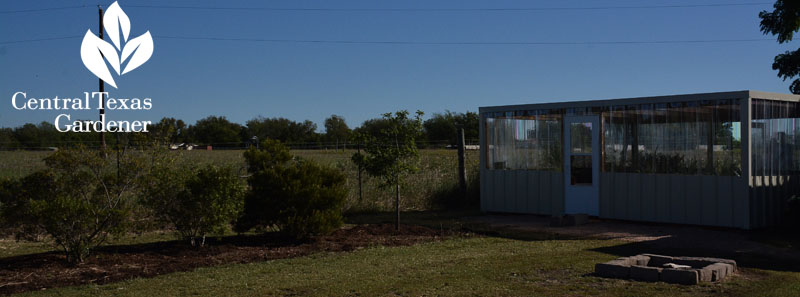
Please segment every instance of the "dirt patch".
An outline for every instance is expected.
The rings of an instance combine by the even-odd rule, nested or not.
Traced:
[[[398,232],[391,223],[378,225],[361,225],[336,231],[329,235],[321,236],[304,241],[300,241],[277,234],[269,234],[257,236],[234,236],[207,240],[207,246],[199,249],[190,247],[186,242],[180,241],[161,242],[148,244],[104,247],[94,252],[92,256],[83,263],[73,266],[67,264],[63,254],[54,252],[18,256],[0,259],[0,295],[58,287],[88,284],[102,284],[140,277],[148,277],[175,272],[192,270],[196,268],[231,263],[244,263],[296,257],[319,252],[332,252],[351,251],[375,245],[392,246],[401,246],[442,239],[446,234],[426,227],[402,225]]]

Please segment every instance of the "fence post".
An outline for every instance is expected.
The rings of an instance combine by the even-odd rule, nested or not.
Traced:
[[[363,202],[362,201],[362,169],[360,165],[358,167],[358,183],[359,199],[359,203]],[[357,144],[357,150],[360,155],[361,152],[361,144],[359,141]]]
[[[459,186],[463,198],[466,199],[467,188],[466,181],[465,153],[465,132],[464,128],[459,128],[457,133],[458,157],[458,166]]]

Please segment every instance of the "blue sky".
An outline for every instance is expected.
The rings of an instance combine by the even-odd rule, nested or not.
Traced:
[[[443,42],[583,42],[748,39],[773,38],[759,33],[757,12],[771,8],[771,4],[716,7],[588,10],[508,11],[264,11],[139,8],[126,5],[152,5],[296,8],[528,8],[710,4],[727,2],[723,1],[372,1],[157,1],[123,0],[118,3],[131,19],[131,37],[150,31],[154,38],[153,58],[139,68],[116,79],[119,89],[107,88],[115,98],[152,97],[153,107],[150,111],[108,111],[109,119],[157,120],[165,116],[180,118],[190,123],[209,115],[220,115],[240,123],[259,116],[315,121],[322,132],[322,121],[331,114],[343,115],[352,127],[383,113],[403,109],[424,111],[428,114],[445,111],[475,111],[481,106],[752,89],[787,93],[790,81],[782,81],[770,67],[775,55],[798,45],[764,41],[722,43],[531,45],[424,45],[271,43],[248,41],[185,40],[162,38],[167,36],[266,39]],[[68,36],[82,36],[88,28],[97,33],[97,3],[106,7],[114,1],[0,1],[0,12],[83,4],[84,8],[0,14],[0,127],[14,127],[29,122],[52,121],[61,111],[18,111],[11,107],[12,93],[23,90],[30,97],[78,97],[97,88],[97,78],[84,67],[80,58],[81,38],[7,44],[2,42]],[[96,119],[96,111],[71,111],[72,118]]]

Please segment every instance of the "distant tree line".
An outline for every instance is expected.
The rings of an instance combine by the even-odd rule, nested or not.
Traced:
[[[351,129],[343,116],[332,115],[324,121],[324,133],[317,132],[317,125],[309,120],[300,122],[278,117],[274,118],[257,117],[247,121],[244,125],[229,121],[225,116],[208,116],[191,125],[180,119],[166,117],[150,126],[149,133],[121,134],[124,143],[155,140],[173,144],[188,143],[200,145],[211,145],[218,148],[242,148],[265,139],[278,140],[295,148],[318,148],[323,146],[352,147],[355,143],[355,132],[377,135],[388,126],[385,118],[376,118],[365,121],[359,126]],[[99,146],[100,136],[95,132],[88,133],[58,132],[50,122],[42,122],[37,125],[30,123],[14,128],[0,128],[0,149],[42,149],[82,144],[92,147]],[[479,116],[474,112],[459,113],[447,111],[443,113],[437,113],[423,123],[423,137],[419,147],[439,147],[456,144],[456,132],[459,126],[465,128],[465,138],[474,142],[478,139]],[[109,132],[106,137],[107,145],[115,145],[118,136]]]

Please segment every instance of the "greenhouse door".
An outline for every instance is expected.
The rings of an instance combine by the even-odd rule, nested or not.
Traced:
[[[586,214],[594,216],[599,215],[599,195],[600,139],[599,135],[600,129],[598,116],[565,116],[564,121],[564,145],[565,209],[565,214]]]

